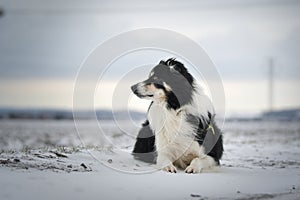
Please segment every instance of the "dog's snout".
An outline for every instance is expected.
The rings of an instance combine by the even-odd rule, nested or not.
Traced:
[[[137,92],[138,84],[134,84],[136,85],[132,85],[131,88],[132,92],[136,94],[137,94]]]

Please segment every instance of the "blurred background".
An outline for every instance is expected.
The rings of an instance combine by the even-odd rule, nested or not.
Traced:
[[[223,80],[226,98],[226,111],[228,116],[253,115],[268,111],[274,111],[287,114],[300,118],[299,110],[300,106],[300,68],[299,63],[300,41],[300,1],[294,0],[235,0],[213,1],[204,0],[178,1],[117,1],[113,0],[109,1],[90,0],[86,1],[74,0],[0,0],[0,104],[2,117],[12,110],[29,109],[68,110],[72,110],[72,96],[75,77],[81,63],[91,51],[99,44],[114,36],[123,32],[139,28],[152,27],[172,30],[187,36],[202,46],[214,62]],[[109,106],[103,106],[99,105],[98,109],[109,109]]]

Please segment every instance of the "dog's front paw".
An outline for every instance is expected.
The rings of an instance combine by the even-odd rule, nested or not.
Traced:
[[[171,164],[167,166],[162,169],[164,170],[171,173],[177,173],[177,171],[176,167],[172,164]]]
[[[188,165],[190,166],[186,167],[185,172],[188,173],[200,173],[201,172],[201,168],[193,166],[194,165]]]

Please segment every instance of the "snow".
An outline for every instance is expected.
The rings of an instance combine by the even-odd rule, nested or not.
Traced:
[[[156,169],[153,165],[134,160],[130,154],[134,140],[133,132],[137,133],[138,127],[131,127],[127,121],[121,126],[131,134],[126,134],[109,121],[101,124],[107,138],[112,142],[113,146],[104,148],[97,146],[101,143],[95,139],[99,133],[98,125],[90,121],[83,121],[81,128],[86,131],[79,133],[86,146],[82,146],[77,134],[73,121],[64,121],[1,120],[0,127],[0,199],[82,199],[86,198],[93,199],[300,199],[300,123],[294,122],[260,121],[228,122],[223,128],[225,153],[220,167],[197,174],[186,174],[182,171],[176,174],[170,174]]]

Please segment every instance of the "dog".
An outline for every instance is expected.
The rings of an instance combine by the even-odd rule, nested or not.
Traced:
[[[172,173],[176,173],[178,168],[183,170],[187,173],[199,173],[204,169],[219,165],[223,152],[222,131],[216,126],[214,109],[210,100],[203,90],[196,82],[194,78],[188,71],[184,64],[171,57],[167,61],[161,60],[151,71],[147,79],[130,87],[133,93],[140,98],[151,100],[147,115],[147,119],[140,130],[132,153],[136,159],[151,163],[156,163],[158,168]]]

